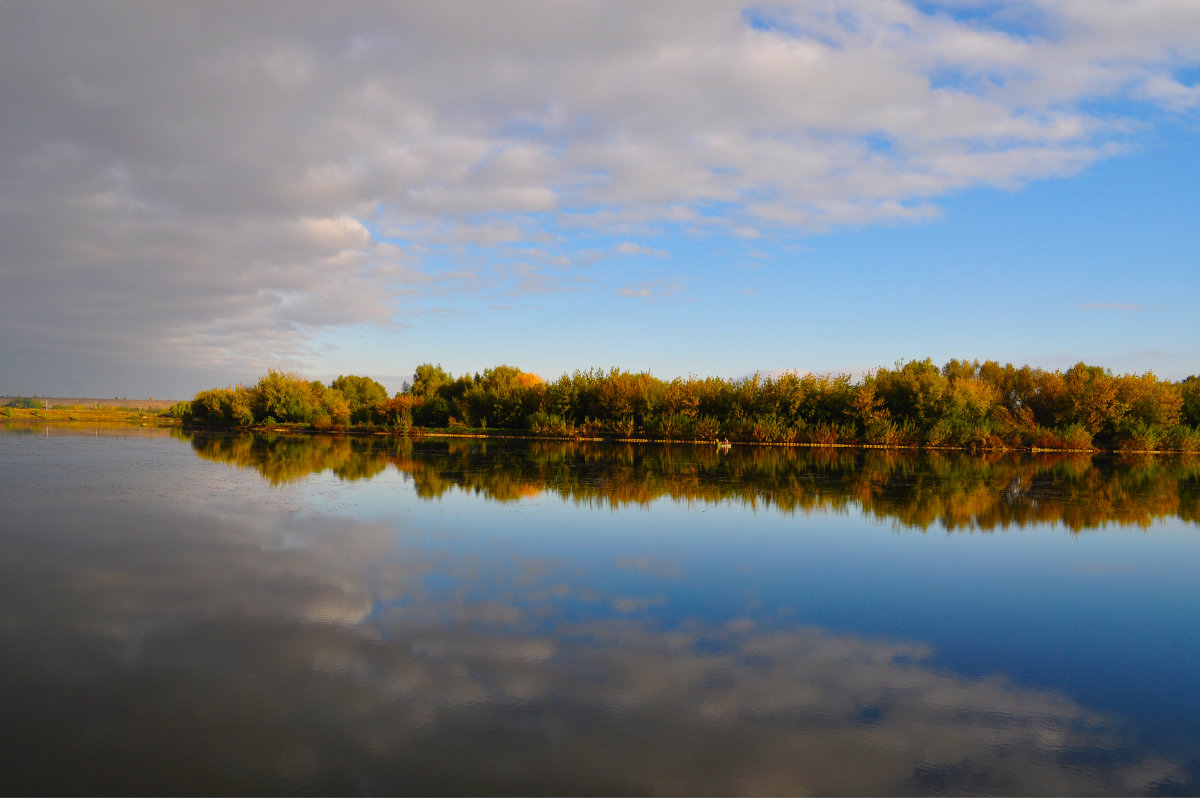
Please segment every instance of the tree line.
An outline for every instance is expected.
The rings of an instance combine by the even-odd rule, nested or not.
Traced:
[[[635,373],[619,369],[578,371],[551,382],[507,364],[456,377],[430,362],[417,366],[411,382],[390,398],[383,385],[365,376],[340,376],[328,385],[272,369],[254,385],[209,389],[170,410],[177,417],[201,425],[246,427],[297,424],[321,429],[350,428],[393,430],[404,434],[431,431],[517,432],[546,437],[829,444],[930,447],[1200,451],[1200,376],[1176,382],[1160,379],[1152,373],[1114,375],[1110,370],[1080,362],[1066,371],[953,359],[940,367],[927,359],[876,369],[855,382],[849,375],[784,374],[736,379],[687,377],[665,381],[646,372]]]

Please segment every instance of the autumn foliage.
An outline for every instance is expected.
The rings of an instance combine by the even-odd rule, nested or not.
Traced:
[[[564,438],[645,438],[657,440],[729,440],[738,442],[871,445],[987,450],[1008,448],[1200,451],[1200,377],[1177,382],[1158,379],[1153,373],[1116,375],[1101,367],[1080,363],[1062,372],[988,362],[951,360],[940,368],[928,359],[877,369],[856,382],[847,375],[784,374],[736,379],[686,377],[665,381],[650,374],[617,369],[578,371],[551,382],[507,364],[457,378],[438,365],[421,364],[406,389],[389,399],[380,384],[364,377],[340,377],[328,386],[272,370],[252,388],[238,387],[201,392],[190,405],[191,420],[214,425],[250,426],[283,422],[335,428],[355,424],[405,432],[425,430],[497,430]]]

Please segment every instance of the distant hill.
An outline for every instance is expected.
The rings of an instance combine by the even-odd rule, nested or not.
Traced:
[[[172,399],[148,399],[61,397],[28,397],[0,396],[0,406],[8,405],[12,400],[19,398],[33,398],[49,407],[62,406],[73,406],[77,405],[92,408],[115,407],[126,407],[134,409],[153,410],[162,410],[170,407],[180,400]]]

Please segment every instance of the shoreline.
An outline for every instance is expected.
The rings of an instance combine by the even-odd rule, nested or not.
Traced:
[[[945,452],[1047,454],[1089,454],[1198,456],[1200,452],[1163,449],[1132,449],[1078,448],[929,446],[904,444],[833,443],[724,440],[694,440],[642,437],[550,436],[516,432],[457,432],[433,429],[415,429],[405,432],[391,430],[348,428],[319,429],[309,426],[274,425],[217,427],[184,422],[165,414],[130,408],[90,408],[76,407],[48,409],[0,408],[0,420],[68,425],[94,423],[114,423],[132,426],[179,427],[190,430],[215,433],[228,432],[248,432],[257,434],[316,435],[363,437],[502,440],[513,440],[631,444],[710,446],[726,452],[733,447],[812,448]]]

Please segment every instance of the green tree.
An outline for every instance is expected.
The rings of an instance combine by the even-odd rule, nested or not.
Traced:
[[[436,365],[425,363],[417,366],[409,392],[414,395],[425,398],[429,398],[435,396],[444,384],[452,382],[452,378],[450,374],[443,370],[440,364]]]
[[[273,369],[268,371],[251,390],[253,417],[261,422],[269,419],[280,423],[309,423],[317,417],[320,406],[320,398],[314,395],[313,385],[294,374],[282,372]],[[324,386],[317,382],[323,392]]]
[[[1200,376],[1193,375],[1187,378],[1177,385],[1181,396],[1181,416],[1183,422],[1193,427],[1200,427]]]
[[[373,420],[376,416],[378,406],[387,401],[388,395],[383,385],[371,378],[354,375],[338,376],[329,387],[340,392],[348,404],[350,422],[361,423]]]
[[[896,370],[880,369],[875,374],[876,393],[883,399],[886,408],[892,417],[911,420],[921,431],[928,430],[941,417],[948,381],[930,359],[897,363]]]

